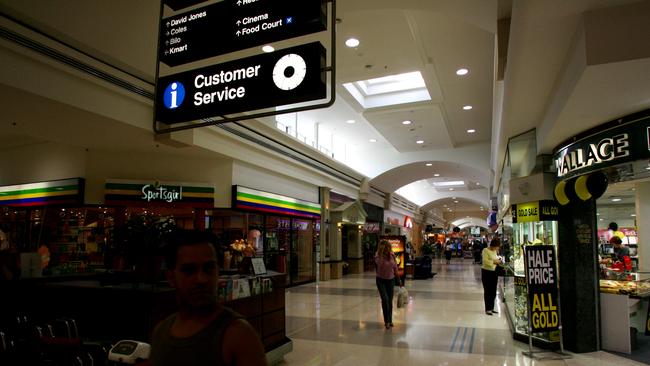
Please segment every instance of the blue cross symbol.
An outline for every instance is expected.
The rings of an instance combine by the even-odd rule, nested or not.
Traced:
[[[287,17],[286,20],[286,24],[291,24],[293,21],[293,17]]]

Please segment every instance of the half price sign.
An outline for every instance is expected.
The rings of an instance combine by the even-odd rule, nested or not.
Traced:
[[[545,332],[557,330],[559,326],[558,291],[558,287],[557,283],[558,279],[555,252],[555,247],[548,245],[529,245],[525,247],[525,265],[526,281],[528,289],[528,303],[530,311],[530,323],[532,328],[532,332]]]

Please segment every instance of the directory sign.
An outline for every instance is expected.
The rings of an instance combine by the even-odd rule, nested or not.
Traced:
[[[325,49],[318,41],[307,44],[205,67],[160,78],[156,94],[156,120],[168,124],[184,122],[277,106],[326,98],[325,65]]]
[[[558,278],[555,253],[555,247],[548,245],[528,245],[524,247],[525,270],[525,275],[528,292],[528,304],[530,311],[530,325],[533,332],[546,332],[559,329],[558,286]]]
[[[159,60],[169,66],[175,66],[256,46],[327,30],[326,4],[319,0],[225,0],[189,11],[167,17],[161,20],[160,35]]]

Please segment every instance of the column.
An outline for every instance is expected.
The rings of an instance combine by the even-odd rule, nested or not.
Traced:
[[[352,274],[358,274],[363,273],[363,268],[362,239],[362,235],[363,225],[353,225],[354,229],[350,228],[348,231],[348,251],[349,273]]]
[[[639,267],[641,271],[646,271],[650,270],[650,225],[645,225],[650,219],[650,182],[641,182],[635,184],[636,216],[636,226],[638,238],[638,249]]]
[[[318,269],[317,277],[322,281],[326,281],[330,279],[330,254],[329,239],[331,234],[330,227],[331,226],[330,219],[330,203],[329,199],[330,195],[330,188],[326,187],[319,187],[319,198],[321,206],[320,231],[319,243],[320,251],[317,255]]]

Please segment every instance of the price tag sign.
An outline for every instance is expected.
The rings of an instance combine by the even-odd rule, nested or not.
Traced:
[[[255,275],[262,275],[267,273],[263,259],[264,258],[258,257],[254,257],[250,259],[253,267],[253,271]]]

